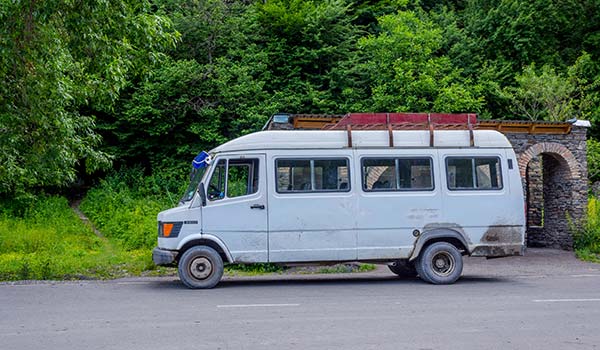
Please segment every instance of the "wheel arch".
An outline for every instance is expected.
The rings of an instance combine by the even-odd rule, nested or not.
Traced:
[[[220,256],[223,261],[227,263],[232,263],[233,261],[231,254],[223,242],[218,238],[212,235],[208,234],[199,234],[188,237],[189,238],[182,242],[180,248],[177,250],[179,251],[178,258],[190,248],[196,246],[202,245],[210,247],[216,251]]]
[[[441,228],[428,231],[425,232],[420,235],[416,242],[412,253],[408,261],[414,261],[419,255],[424,248],[436,242],[446,242],[456,246],[460,250],[469,253],[468,247],[469,247],[467,240],[461,232],[448,228]]]

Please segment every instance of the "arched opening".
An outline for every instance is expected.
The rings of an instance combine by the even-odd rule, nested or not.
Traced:
[[[524,152],[519,160],[519,164],[524,182],[525,197],[527,202],[527,245],[531,247],[546,247],[572,249],[573,240],[569,228],[569,217],[577,219],[580,215],[578,208],[574,204],[578,195],[573,182],[580,178],[577,162],[571,152],[562,145],[554,143],[540,143],[530,147]]]

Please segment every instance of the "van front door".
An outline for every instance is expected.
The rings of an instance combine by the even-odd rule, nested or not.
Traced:
[[[235,262],[268,262],[267,239],[267,196],[265,158],[264,154],[251,154],[249,155],[240,155],[220,156],[213,161],[211,172],[205,185],[206,190],[207,204],[203,207],[202,222],[202,233],[215,236],[227,246]]]

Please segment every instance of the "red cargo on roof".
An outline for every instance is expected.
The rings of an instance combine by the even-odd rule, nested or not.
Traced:
[[[473,124],[477,123],[477,115],[469,113],[458,114],[424,113],[349,113],[342,118],[336,125],[336,128],[342,127],[348,125],[386,124],[412,123],[457,124]]]

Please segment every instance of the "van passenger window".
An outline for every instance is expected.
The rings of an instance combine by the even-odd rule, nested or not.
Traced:
[[[277,160],[277,192],[288,192],[311,191],[311,183],[310,160]]]
[[[393,190],[397,189],[396,180],[395,159],[363,159],[363,188],[366,190],[373,190],[378,191]]]
[[[466,190],[470,189],[491,190],[502,188],[502,179],[501,174],[500,159],[496,157],[452,157],[446,159],[446,165],[448,188],[451,190]]]
[[[312,160],[302,159],[276,159],[277,193],[298,192],[349,191],[349,171],[347,159],[316,159]]]
[[[429,189],[433,189],[431,159],[429,158],[423,158],[421,159],[398,159],[399,185],[400,189],[420,190]]]
[[[363,182],[363,189],[366,191],[391,191],[414,190],[433,190],[432,163],[431,158],[367,158],[362,160]]]
[[[344,190],[348,189],[348,181],[349,183],[347,159],[333,159],[331,160],[314,160],[315,186],[315,190]]]
[[[209,200],[213,201],[222,199],[226,197],[231,198],[252,194],[258,192],[258,169],[259,163],[258,159],[228,159],[230,160],[221,159],[216,165],[207,189],[207,196]]]

